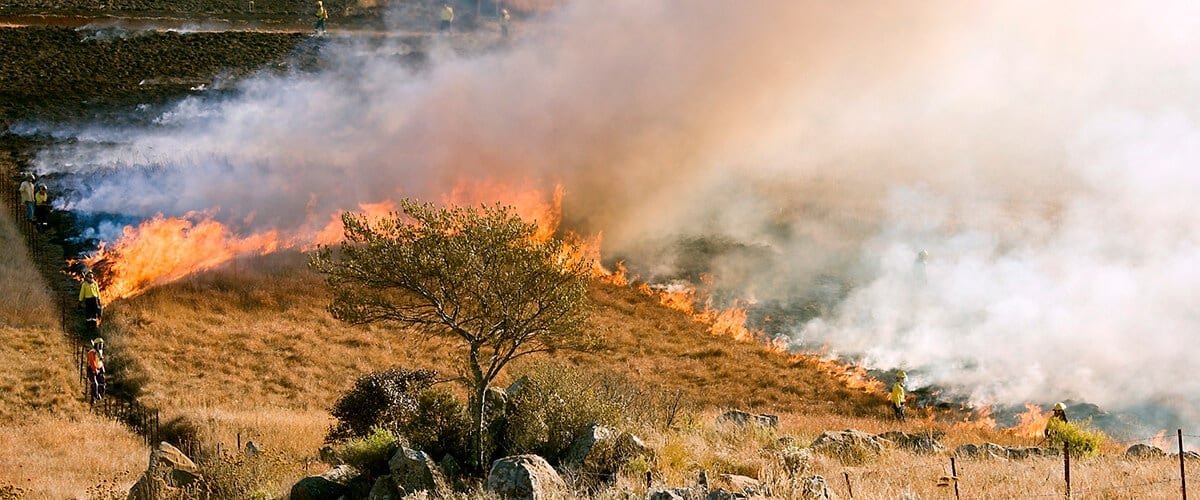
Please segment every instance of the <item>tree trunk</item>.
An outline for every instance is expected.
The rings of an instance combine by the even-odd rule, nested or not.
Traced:
[[[483,372],[479,360],[479,345],[472,345],[470,352],[470,365],[474,378],[474,386],[477,403],[475,410],[476,438],[474,443],[476,448],[475,455],[479,468],[486,474],[485,464],[484,433],[485,398],[487,385],[488,381],[484,379]]]

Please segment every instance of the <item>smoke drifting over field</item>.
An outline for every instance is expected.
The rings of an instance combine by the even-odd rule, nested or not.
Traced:
[[[504,49],[465,57],[435,45],[430,68],[419,72],[350,41],[326,47],[338,62],[329,72],[253,78],[231,99],[189,99],[163,115],[154,129],[87,131],[77,145],[44,153],[39,170],[91,172],[71,209],[143,217],[203,210],[243,233],[274,230],[297,234],[318,229],[337,211],[405,196],[442,200],[448,193],[500,185],[550,192],[557,182],[564,186],[564,223],[584,233],[604,232],[604,256],[625,258],[643,278],[663,278],[710,270],[719,285],[765,302],[799,304],[823,275],[854,284],[816,320],[784,326],[797,344],[828,343],[834,353],[863,356],[871,367],[910,369],[917,384],[939,384],[979,402],[1020,403],[1076,398],[1119,409],[1151,404],[1168,407],[1187,423],[1200,423],[1200,382],[1190,382],[1189,339],[1200,327],[1200,304],[1191,290],[1200,280],[1200,219],[1191,206],[1200,190],[1200,110],[1194,90],[1200,83],[1200,8],[1183,1],[1098,6],[1093,2],[902,2],[651,2],[647,1],[570,2]],[[914,263],[920,248],[931,254],[924,268]]]

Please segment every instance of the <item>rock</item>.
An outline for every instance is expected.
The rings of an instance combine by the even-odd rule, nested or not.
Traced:
[[[1006,460],[1019,460],[1037,457],[1051,457],[1060,455],[1061,451],[1054,448],[1022,447],[1006,447],[993,443],[987,442],[982,445],[966,444],[958,446],[954,451],[954,455],[965,458],[980,458]]]
[[[734,409],[727,412],[717,417],[716,422],[731,422],[740,425],[747,425],[753,422],[760,426],[770,428],[777,428],[779,419],[777,415],[759,414],[753,414],[743,411]]]
[[[708,493],[705,498],[705,500],[730,500],[748,498],[746,495],[740,493],[728,491],[723,489],[718,489]]]
[[[131,500],[151,500],[163,498],[173,498],[178,495],[178,488],[189,486],[202,479],[197,465],[178,449],[166,442],[161,442],[150,454],[148,468],[138,481],[131,488],[127,498]]]
[[[761,482],[756,479],[746,476],[730,474],[719,474],[720,479],[729,485],[734,492],[739,492],[748,496],[753,496],[765,494],[765,490]]]
[[[882,453],[883,447],[882,441],[876,436],[852,429],[840,432],[826,431],[816,438],[811,447],[816,452],[838,459],[844,464],[859,464]]]
[[[245,453],[249,456],[256,456],[262,453],[262,450],[258,444],[253,441],[247,441],[245,445]]]
[[[610,428],[596,424],[591,424],[575,438],[567,452],[560,461],[564,469],[575,472],[588,483],[608,482],[615,479],[619,469],[637,456],[653,457],[653,451],[637,437],[627,432],[619,434]]]
[[[366,500],[400,500],[402,496],[397,489],[391,475],[385,475],[377,478],[368,495]]]
[[[837,497],[829,488],[823,476],[817,475],[802,478],[798,483],[797,494],[797,500],[832,500]]]
[[[898,431],[892,431],[877,435],[878,437],[888,441],[903,449],[913,453],[926,455],[942,453],[946,448],[937,441],[945,434],[940,432],[934,433],[910,434]]]
[[[343,496],[348,490],[348,485],[358,474],[354,468],[344,465],[339,465],[319,475],[303,478],[292,487],[289,498],[293,500],[336,500]]]
[[[518,499],[533,500],[559,498],[567,493],[567,488],[560,476],[543,458],[536,455],[516,455],[496,460],[488,474],[486,489],[508,499]]]
[[[649,493],[648,500],[699,500],[702,495],[692,488],[673,488],[666,490],[656,490]]]
[[[1162,449],[1148,445],[1139,443],[1129,447],[1125,452],[1123,456],[1130,458],[1162,458],[1169,455]]]
[[[436,496],[448,491],[447,482],[436,463],[424,452],[401,447],[388,462],[392,480],[397,490],[402,496],[424,491]]]
[[[343,464],[337,456],[336,452],[333,447],[328,445],[321,448],[319,452],[319,460],[324,463],[334,466]]]

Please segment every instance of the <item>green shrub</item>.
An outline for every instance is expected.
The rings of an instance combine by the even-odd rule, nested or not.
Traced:
[[[411,414],[402,416],[395,426],[412,448],[418,449],[439,460],[447,454],[459,453],[458,460],[468,458],[460,452],[469,449],[470,419],[463,404],[447,391],[436,389],[428,389],[418,395],[416,408]]]
[[[624,423],[630,405],[636,403],[637,398],[628,397],[628,392],[620,387],[624,384],[609,377],[599,377],[579,371],[569,366],[552,362],[542,362],[534,365],[524,372],[518,386],[510,396],[507,423],[501,443],[508,453],[533,453],[554,461],[568,450],[574,438],[592,423],[614,426]]]
[[[326,438],[327,442],[365,436],[371,433],[373,427],[380,426],[395,429],[397,423],[416,411],[420,394],[434,383],[436,372],[429,370],[412,370],[394,368],[388,370],[370,373],[357,379],[353,387],[336,402],[330,412],[337,422]]]
[[[371,434],[364,437],[352,439],[342,445],[338,452],[338,456],[347,464],[362,472],[369,472],[374,475],[380,475],[388,472],[388,462],[401,445],[396,435],[390,430],[378,426],[373,428]]]
[[[1062,448],[1065,442],[1072,454],[1088,457],[1098,455],[1102,443],[1108,438],[1102,432],[1092,427],[1090,420],[1081,422],[1065,422],[1055,419],[1051,419],[1047,427],[1049,431],[1048,442],[1051,447]]]
[[[186,498],[226,498],[259,499],[276,498],[286,485],[292,482],[297,475],[303,474],[303,464],[290,459],[277,452],[268,451],[252,455],[246,454],[224,455],[217,459],[202,461],[198,464],[202,480],[186,488],[181,497]]]

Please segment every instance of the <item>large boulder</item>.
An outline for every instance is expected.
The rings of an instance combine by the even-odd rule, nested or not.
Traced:
[[[595,483],[612,481],[623,466],[638,456],[652,457],[654,452],[637,437],[627,432],[621,433],[607,427],[592,423],[574,439],[571,446],[559,462],[564,469],[576,474],[590,486]]]
[[[130,500],[152,500],[177,496],[180,488],[187,487],[202,479],[197,465],[178,449],[166,442],[160,442],[158,446],[151,451],[147,470],[132,487],[127,497]]]
[[[883,450],[883,441],[876,436],[860,431],[849,429],[841,432],[833,431],[826,431],[816,438],[811,447],[814,451],[839,460],[844,464],[860,464],[881,454]]]
[[[1161,449],[1150,445],[1140,443],[1131,446],[1125,451],[1124,456],[1130,458],[1163,458],[1168,456],[1168,453]]]
[[[486,489],[508,499],[538,500],[564,497],[568,491],[560,475],[541,457],[534,455],[516,455],[496,460],[488,474]]]
[[[358,476],[358,472],[352,467],[345,465],[339,465],[319,475],[305,477],[292,486],[289,497],[292,500],[337,500],[348,492],[350,483]]]
[[[769,428],[778,428],[779,416],[766,414],[753,414],[740,410],[735,409],[727,412],[717,417],[716,422],[730,422],[744,426],[752,423]]]
[[[438,496],[448,491],[447,481],[437,465],[430,456],[421,451],[400,447],[393,456],[388,463],[393,483],[401,496],[413,494],[424,490],[431,496]]]
[[[944,433],[938,432],[934,432],[915,434],[910,434],[898,431],[890,431],[878,435],[878,437],[887,441],[902,449],[918,454],[928,455],[941,453],[945,451],[945,447],[939,443],[939,439],[944,436]]]
[[[1037,457],[1051,457],[1060,455],[1061,451],[1055,448],[1021,447],[1005,447],[994,443],[986,442],[982,445],[966,444],[958,446],[954,451],[954,455],[965,458],[980,459],[1020,460]]]

